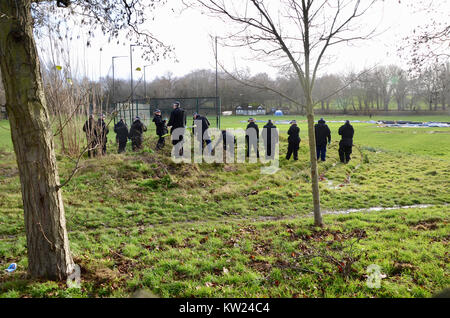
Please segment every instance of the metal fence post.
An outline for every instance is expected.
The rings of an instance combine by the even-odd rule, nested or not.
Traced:
[[[139,114],[139,101],[136,101],[136,117],[140,117]]]

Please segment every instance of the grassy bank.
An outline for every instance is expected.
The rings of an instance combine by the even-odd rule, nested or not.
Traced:
[[[19,264],[18,270],[10,275],[0,274],[0,295],[4,297],[127,296],[142,287],[164,297],[427,297],[450,285],[448,259],[450,184],[450,129],[379,128],[371,124],[355,124],[357,148],[350,164],[345,166],[338,163],[336,134],[339,124],[330,124],[334,141],[329,151],[329,160],[319,165],[321,180],[321,202],[324,210],[332,211],[380,206],[384,207],[429,204],[434,207],[325,216],[326,228],[312,228],[310,191],[306,123],[300,123],[302,138],[299,163],[288,162],[281,156],[279,173],[268,176],[260,175],[260,164],[175,165],[169,158],[170,146],[166,146],[163,153],[153,153],[156,138],[147,134],[144,152],[115,155],[112,141],[109,155],[100,159],[85,160],[81,170],[63,191],[71,248],[77,263],[82,267],[82,289],[67,289],[64,284],[34,281],[26,278],[27,264],[20,185],[16,166],[4,122],[0,122],[0,234],[0,268],[6,268],[11,261]],[[379,290],[366,287],[366,267],[377,263],[385,276]],[[63,180],[69,176],[74,164],[69,159],[58,156],[60,175]],[[223,118],[223,127],[245,127],[245,117]],[[287,145],[285,132],[289,126],[281,126],[281,152],[285,153]],[[350,245],[356,261],[350,266],[344,257],[349,255]]]

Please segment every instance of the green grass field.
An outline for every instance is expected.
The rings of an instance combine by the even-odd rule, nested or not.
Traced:
[[[26,275],[27,262],[20,185],[7,123],[0,120],[0,268],[5,268],[12,262],[18,263],[18,270],[11,274],[0,273],[0,297],[127,297],[142,288],[162,297],[428,297],[450,285],[448,246],[450,235],[449,217],[450,189],[450,128],[380,128],[372,124],[354,124],[356,148],[349,166],[338,164],[337,131],[340,124],[330,123],[333,141],[328,154],[328,161],[319,165],[322,209],[330,212],[323,217],[326,225],[323,229],[313,227],[306,122],[300,122],[302,143],[299,162],[287,162],[283,157],[287,147],[287,125],[278,126],[281,132],[280,171],[274,175],[260,175],[261,164],[222,164],[178,165],[171,162],[169,145],[160,153],[153,153],[156,141],[151,131],[146,135],[145,149],[139,153],[115,154],[115,145],[110,141],[108,156],[100,159],[86,159],[81,170],[63,191],[71,249],[77,264],[82,267],[82,289],[68,289],[64,283],[29,280]],[[379,265],[384,276],[378,289],[368,287],[366,268],[372,264]],[[223,117],[222,128],[245,128],[245,117]],[[74,163],[58,155],[59,172],[63,180],[69,176]],[[396,207],[395,209],[369,212],[342,213],[349,209],[366,209],[372,207]],[[405,118],[420,121],[450,121],[450,116],[437,117]],[[290,117],[285,119],[304,121],[304,117]],[[405,210],[399,206],[416,206]],[[325,120],[344,120],[334,117]]]

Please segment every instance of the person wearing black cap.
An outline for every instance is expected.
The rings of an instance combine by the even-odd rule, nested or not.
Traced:
[[[340,161],[345,164],[346,164],[350,161],[351,157],[353,144],[354,130],[353,126],[352,126],[348,120],[347,120],[344,125],[340,127],[338,132],[342,137],[342,138],[339,144],[339,153]]]
[[[128,135],[129,133],[128,128],[126,124],[122,118],[121,118],[119,122],[114,126],[114,131],[116,134],[116,138],[119,145],[118,148],[118,152],[119,154],[125,152],[128,139]]]
[[[275,155],[275,150],[276,144],[278,140],[278,134],[277,127],[273,124],[272,120],[268,120],[268,122],[263,128],[262,139],[263,137],[266,154],[266,160],[273,159],[274,159]]]
[[[143,133],[147,131],[147,127],[141,122],[139,117],[136,117],[130,129],[129,134],[129,138],[131,139],[132,143],[132,147],[133,151],[137,151],[141,149],[142,147],[143,137]]]
[[[258,149],[259,141],[259,128],[254,118],[250,118],[248,121],[249,123],[246,128],[246,137],[245,135],[247,151],[246,153],[247,157],[250,157],[250,154],[252,147],[254,152],[255,151],[257,155],[257,158],[259,158],[259,147]],[[254,136],[257,138],[254,140],[250,140],[250,136]]]
[[[322,161],[326,161],[327,142],[329,145],[331,142],[331,132],[324,119],[322,117],[315,126],[316,149],[317,153],[317,160],[321,159]]]
[[[298,153],[299,147],[301,140],[299,135],[300,133],[300,129],[297,125],[297,122],[293,119],[290,123],[291,125],[288,131],[288,149],[286,157],[287,160],[290,160],[292,153],[293,155],[294,161],[298,161]]]
[[[157,150],[163,149],[165,144],[165,140],[164,136],[168,133],[167,125],[166,127],[166,121],[162,119],[161,112],[158,108],[154,113],[153,123],[154,122],[156,126],[156,134],[157,134],[159,138],[156,147]]]
[[[184,130],[186,126],[186,120],[185,111],[180,106],[180,101],[179,103],[178,101],[173,103],[173,110],[171,113],[169,121],[167,125],[167,126],[171,127],[170,132],[171,136],[173,133],[176,129],[182,128]],[[178,139],[172,140],[172,145],[176,145],[183,140],[183,135],[181,135]],[[180,150],[180,155],[182,155],[183,151],[182,147]]]
[[[106,155],[107,147],[107,136],[109,133],[109,129],[104,120],[106,115],[102,114],[101,114],[98,120],[97,125],[98,132],[97,135],[98,140],[98,144],[102,151],[102,155]]]

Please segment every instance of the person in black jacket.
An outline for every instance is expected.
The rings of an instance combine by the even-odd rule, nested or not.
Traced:
[[[182,142],[183,138],[184,130],[186,126],[186,120],[185,111],[180,106],[180,102],[175,102],[173,105],[173,110],[171,113],[169,121],[167,125],[167,126],[171,127],[170,132],[171,136],[175,130],[180,128],[183,129],[183,133],[179,138],[174,140],[172,137],[172,145],[176,145],[180,142]],[[182,156],[183,152],[183,148],[181,148],[180,151],[179,155]]]
[[[345,164],[346,164],[350,161],[351,157],[353,144],[354,130],[353,126],[352,126],[348,120],[347,120],[344,125],[340,127],[338,132],[342,137],[342,138],[339,144],[339,153],[340,161]]]
[[[234,152],[234,147],[236,143],[236,137],[231,133],[226,130],[223,130],[221,131],[222,135],[223,149],[225,152],[228,148],[228,150],[232,155]],[[227,142],[230,142],[230,146],[232,147],[227,148]]]
[[[94,115],[90,114],[89,119],[84,123],[83,130],[86,134],[88,153],[88,157],[91,158],[96,156],[97,152],[98,144],[97,145],[98,140],[97,135],[97,126],[95,120]]]
[[[254,118],[250,118],[248,121],[249,123],[246,128],[246,137],[245,135],[247,151],[246,154],[247,157],[250,157],[250,154],[252,147],[254,152],[255,151],[257,155],[257,158],[259,158],[259,128]],[[252,139],[256,136],[255,140],[250,140],[250,136],[252,136]]]
[[[297,125],[297,123],[295,120],[291,121],[291,125],[288,131],[288,149],[286,157],[287,160],[290,160],[292,154],[295,161],[299,160],[298,159],[298,153],[300,142],[301,140],[299,135],[300,133],[300,129]]]
[[[164,148],[165,142],[165,137],[164,137],[168,132],[167,126],[166,125],[166,121],[162,119],[161,112],[158,108],[154,113],[155,117],[154,115],[153,122],[155,123],[156,127],[156,134],[157,134],[159,138],[156,147],[157,150]]]
[[[210,126],[210,122],[209,121],[205,116],[201,116],[200,114],[194,113],[193,118],[194,122],[193,123],[193,127],[196,126],[194,127],[200,128],[199,126],[201,125],[201,130],[195,130],[195,128],[192,129],[194,135],[197,139],[199,142],[199,146],[202,153],[205,144],[210,148],[211,140],[207,131]],[[197,136],[195,136],[195,131],[197,134]]]
[[[116,139],[119,145],[118,148],[118,152],[119,154],[125,152],[128,139],[129,132],[126,124],[123,119],[119,119],[121,120],[114,126],[114,131],[116,134]]]
[[[109,129],[104,120],[105,116],[102,114],[98,120],[97,124],[98,134],[97,132],[98,144],[99,146],[102,150],[102,154],[106,156],[107,146],[107,136],[109,133]]]
[[[327,143],[330,144],[331,142],[331,132],[324,119],[322,117],[315,126],[316,149],[317,153],[317,160],[319,160],[319,158],[323,161],[327,160],[326,159]]]
[[[266,154],[266,160],[269,160],[274,159],[275,155],[275,148],[278,141],[278,134],[277,127],[273,124],[272,120],[267,121],[269,122],[263,127],[262,139],[263,137]]]
[[[139,117],[136,117],[135,120],[132,125],[129,132],[129,138],[131,139],[132,143],[132,147],[133,151],[137,151],[141,149],[142,148],[143,134],[143,133],[147,131],[147,127],[141,122]]]

